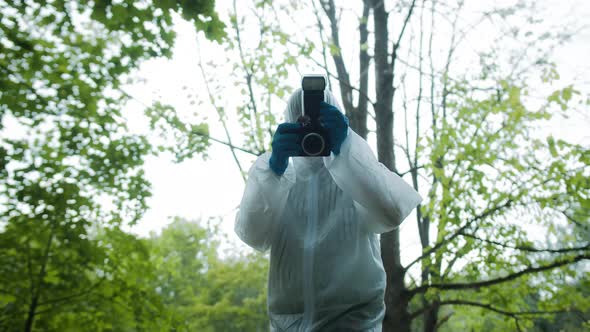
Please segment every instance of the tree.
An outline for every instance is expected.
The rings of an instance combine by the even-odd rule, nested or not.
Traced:
[[[166,306],[167,312],[171,313],[171,329],[178,331],[268,331],[268,319],[266,311],[266,274],[268,267],[267,260],[259,254],[219,258],[217,237],[220,233],[216,228],[177,218],[163,230],[159,236],[154,235],[149,239],[152,261],[155,267],[154,273],[157,277],[152,283],[152,288],[157,290]]]
[[[470,300],[456,306],[440,308],[442,317],[457,316],[457,320],[451,320],[441,328],[441,331],[450,331],[470,329],[492,331],[504,331],[514,329],[514,318],[521,319],[521,325],[531,331],[583,331],[587,325],[590,311],[581,309],[587,307],[586,303],[590,289],[584,274],[584,264],[580,272],[568,275],[561,273],[560,277],[565,280],[557,287],[545,287],[537,281],[533,281],[533,284],[539,283],[533,288],[529,287],[530,281],[520,280],[513,282],[509,288],[499,288],[476,292]],[[486,307],[473,305],[469,303],[476,303],[480,304],[493,298],[498,302],[502,303],[515,294],[514,289],[524,288],[527,292],[516,292],[524,297],[519,299],[519,307],[503,308],[490,305]],[[577,227],[567,228],[558,233],[559,242],[564,243],[570,242],[572,238],[587,239],[589,230]],[[548,241],[545,245],[551,248],[552,244]]]
[[[150,185],[144,178],[142,168],[144,157],[153,150],[145,137],[128,133],[121,109],[128,97],[120,88],[123,80],[146,58],[170,55],[173,42],[172,16],[175,11],[191,21],[211,39],[220,40],[224,34],[224,26],[214,11],[214,1],[182,2],[158,1],[93,1],[62,1],[10,1],[0,3],[0,128],[2,135],[0,142],[0,273],[2,281],[0,319],[2,329],[32,331],[37,323],[45,330],[72,328],[81,322],[92,321],[97,330],[103,329],[90,312],[106,302],[87,303],[109,289],[118,291],[114,300],[125,292],[139,301],[149,301],[149,297],[139,296],[137,288],[120,278],[131,277],[112,264],[119,253],[109,251],[93,229],[98,226],[108,229],[109,235],[115,235],[121,225],[135,223],[147,208],[145,199],[150,195]],[[89,310],[75,315],[77,322],[73,320],[72,308]],[[138,301],[130,307],[143,310]]]
[[[73,281],[68,274],[61,272],[59,276],[68,277],[63,280],[56,279],[54,287],[47,287],[46,293],[54,297],[44,302],[37,314],[35,325],[49,331],[78,331],[82,330],[105,331],[122,331],[126,330],[147,331],[161,331],[170,329],[171,314],[153,283],[157,280],[156,270],[150,259],[151,253],[145,240],[139,239],[116,228],[105,228],[96,230],[96,235],[94,251],[90,252],[85,262],[75,262],[59,261],[65,269],[75,268],[75,264],[91,265],[94,269],[79,270],[84,274]],[[73,293],[72,290],[81,289],[84,284],[84,292]],[[53,254],[57,259],[61,258],[62,254]],[[56,295],[64,294],[61,298]]]
[[[590,248],[586,238],[573,238],[566,243],[555,241],[554,237],[574,225],[589,228],[588,214],[573,211],[588,211],[588,150],[583,146],[551,137],[539,137],[536,127],[574,112],[583,98],[573,85],[550,87],[560,77],[551,59],[551,51],[568,40],[572,32],[567,30],[543,30],[533,2],[522,1],[502,7],[483,8],[473,21],[465,19],[466,2],[408,1],[391,5],[382,1],[366,0],[347,8],[338,7],[333,0],[319,0],[308,5],[289,2],[254,1],[238,10],[234,5],[228,49],[237,77],[235,84],[249,87],[241,91],[248,101],[233,114],[248,120],[243,127],[257,140],[256,149],[241,149],[258,155],[273,135],[260,135],[273,125],[274,118],[259,111],[260,100],[265,100],[270,113],[272,101],[283,97],[272,89],[284,84],[252,79],[283,72],[288,65],[299,66],[307,55],[312,63],[322,66],[332,81],[331,89],[339,91],[344,109],[354,130],[367,138],[374,133],[379,161],[395,173],[406,177],[427,198],[417,209],[416,221],[422,253],[407,264],[403,265],[399,229],[381,236],[382,255],[387,274],[385,331],[408,331],[419,318],[423,331],[434,331],[452,317],[441,315],[441,308],[469,306],[497,314],[538,311],[529,315],[508,315],[512,329],[519,329],[537,315],[550,315],[570,308],[558,298],[557,290],[567,288],[563,280],[576,275],[576,266],[590,258]],[[494,31],[487,48],[472,54],[474,64],[462,69],[456,60],[467,37],[478,33],[478,27],[486,25]],[[343,55],[346,50],[340,41],[344,34],[341,22],[349,11],[358,14],[355,62],[347,65]],[[247,47],[239,35],[244,32],[247,20],[261,31],[258,47]],[[541,289],[546,296],[538,305],[541,310],[531,310],[524,300],[531,287]],[[255,62],[268,49],[277,50],[278,69]],[[285,22],[298,14],[309,24],[309,18],[317,18],[315,26],[281,24],[278,30],[270,22]],[[553,242],[538,242],[526,228],[535,226],[541,228]],[[485,292],[477,301],[465,301],[478,291]],[[540,86],[553,89],[548,94],[539,96]],[[577,310],[587,310],[588,301],[580,301]],[[226,144],[236,151],[228,131]],[[300,61],[288,60],[293,54],[301,55]],[[248,11],[255,13],[251,17],[237,16]],[[205,64],[203,72],[212,80]],[[448,31],[448,39],[438,31]]]

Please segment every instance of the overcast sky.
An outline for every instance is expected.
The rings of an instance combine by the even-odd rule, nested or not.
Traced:
[[[243,181],[228,148],[213,142],[211,147],[208,151],[209,159],[205,161],[198,157],[180,164],[175,164],[165,157],[150,157],[145,167],[148,179],[153,185],[153,195],[149,201],[150,210],[138,224],[129,230],[145,237],[152,231],[158,231],[168,223],[171,216],[179,216],[191,219],[215,217],[223,217],[222,229],[227,233],[232,242],[238,242],[232,231],[236,208],[240,201],[244,186]],[[196,35],[191,25],[177,19],[176,30],[178,34],[173,59],[158,59],[147,62],[141,66],[137,76],[143,78],[143,82],[126,87],[127,91],[137,99],[130,102],[127,111],[131,128],[140,131],[145,129],[145,118],[141,115],[145,104],[149,104],[157,100],[174,105],[179,109],[203,111],[208,109],[190,104],[183,86],[187,86],[198,93],[204,93],[201,76],[197,66],[198,48],[196,42]],[[575,79],[588,87],[590,83],[590,31],[586,28],[565,47],[557,51],[555,58],[564,83]],[[590,17],[590,1],[584,0],[559,1],[547,0],[538,2],[551,10],[543,12],[548,22],[558,23],[577,19],[583,21]],[[554,135],[564,137],[577,142],[588,141],[589,132],[586,128],[590,122],[575,120],[561,121],[548,128]],[[407,262],[419,249],[414,216],[410,216],[402,226],[403,239],[407,242],[401,245],[415,250],[405,252],[404,262]],[[214,58],[224,51],[201,39],[201,51],[205,57]],[[224,136],[213,112],[209,116],[212,136],[223,138]],[[222,18],[226,18],[227,9],[231,1],[218,1],[218,7]],[[244,154],[239,156],[248,169],[253,158]],[[343,38],[343,43],[353,42],[349,39]],[[232,95],[222,96],[232,100]],[[296,81],[291,85],[296,86],[300,83]],[[243,39],[252,37],[246,34]]]

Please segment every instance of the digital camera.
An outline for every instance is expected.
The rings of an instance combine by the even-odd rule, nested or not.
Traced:
[[[296,120],[302,126],[294,132],[300,135],[299,143],[302,149],[301,156],[313,157],[326,156],[330,156],[330,144],[327,130],[322,126],[319,120],[320,112],[320,102],[324,101],[324,93],[326,85],[326,78],[322,75],[305,75],[302,80],[302,96],[303,114]]]

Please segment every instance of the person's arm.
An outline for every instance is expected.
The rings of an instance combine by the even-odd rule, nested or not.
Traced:
[[[280,176],[276,174],[269,166],[270,153],[265,153],[258,158],[250,170],[244,193],[235,222],[234,229],[239,238],[248,245],[253,248],[260,251],[267,251],[270,247],[272,236],[288,197],[289,190],[295,182],[295,173],[292,165],[287,166],[285,172]]]
[[[338,155],[333,154],[324,158],[324,163],[336,183],[341,189],[352,197],[361,219],[365,221],[368,229],[376,233],[383,233],[394,229],[399,226],[410,213],[422,200],[421,196],[409,185],[397,175],[389,170],[376,159],[367,142],[349,128],[346,137],[342,144]]]

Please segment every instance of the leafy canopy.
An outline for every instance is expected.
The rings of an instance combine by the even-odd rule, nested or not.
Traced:
[[[214,1],[91,1],[56,0],[52,1],[0,1],[0,277],[2,285],[0,327],[22,327],[28,332],[37,324],[47,330],[105,330],[104,317],[135,317],[126,323],[137,327],[152,324],[148,318],[159,311],[158,300],[151,301],[154,295],[137,281],[152,272],[144,263],[148,252],[131,237],[122,233],[119,228],[123,224],[137,222],[147,208],[146,200],[150,195],[150,186],[142,170],[145,156],[154,150],[146,138],[128,133],[122,111],[128,96],[120,89],[123,83],[142,61],[154,57],[170,57],[175,35],[172,26],[175,11],[191,22],[209,38],[219,41],[225,34],[224,27],[214,11]]]

